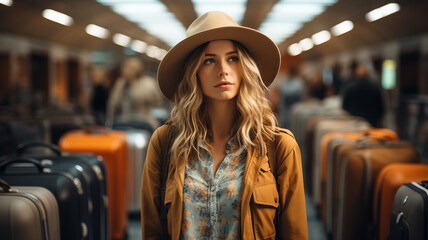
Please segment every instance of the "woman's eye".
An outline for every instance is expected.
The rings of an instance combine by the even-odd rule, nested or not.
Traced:
[[[209,64],[214,63],[214,59],[206,59],[206,61],[205,59],[203,63],[205,64]]]
[[[234,56],[232,57],[231,58],[230,56],[229,61],[234,62],[235,62],[239,61],[238,57]]]

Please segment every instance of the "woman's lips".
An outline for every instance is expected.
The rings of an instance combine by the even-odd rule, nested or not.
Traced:
[[[218,84],[214,87],[223,88],[229,87],[233,85],[231,82],[222,82]]]

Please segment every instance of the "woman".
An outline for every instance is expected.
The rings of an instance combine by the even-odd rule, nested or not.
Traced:
[[[165,96],[175,103],[170,123],[157,129],[150,142],[143,174],[141,196],[141,216],[143,239],[159,239],[163,230],[172,239],[275,239],[278,235],[282,239],[308,239],[303,182],[299,149],[293,136],[288,130],[277,128],[277,123],[264,93],[277,74],[280,63],[279,50],[272,40],[255,30],[237,25],[230,17],[221,12],[209,12],[196,19],[189,27],[186,38],[171,49],[161,62],[158,71],[159,86]],[[165,201],[161,201],[160,191],[161,173],[161,159],[166,153],[170,157],[166,185]],[[162,229],[160,211],[162,204],[167,208],[167,229]],[[168,152],[168,133],[173,128],[176,133]],[[275,221],[279,227],[275,231]]]

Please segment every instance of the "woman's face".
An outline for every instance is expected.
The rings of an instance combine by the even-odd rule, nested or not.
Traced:
[[[225,101],[230,100],[236,97],[239,91],[241,80],[241,70],[236,47],[230,40],[217,40],[209,43],[204,51],[204,60],[198,70],[198,76],[204,96],[212,100],[218,100]]]

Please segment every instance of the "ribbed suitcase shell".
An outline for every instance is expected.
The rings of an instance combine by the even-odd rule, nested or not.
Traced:
[[[340,165],[340,160],[335,157],[341,146],[342,145],[347,145],[353,148],[358,140],[363,138],[370,139],[368,138],[382,139],[386,141],[398,141],[398,135],[393,131],[389,129],[379,128],[371,128],[365,131],[355,131],[331,132],[324,135],[321,140],[320,164],[321,184],[321,200],[320,215],[326,226],[326,231],[331,234],[333,230],[333,216],[338,212],[333,210],[333,206],[337,206],[338,186],[339,180],[337,171]],[[337,185],[336,188],[333,186]]]
[[[24,187],[12,186],[11,189],[6,188],[1,191],[0,189],[0,235],[2,240],[22,240],[20,239],[31,240],[60,239],[60,231],[58,206],[55,198],[51,192],[45,188],[39,187]],[[4,183],[0,183],[3,187],[4,187]]]
[[[376,234],[375,239],[385,240],[389,232],[390,218],[392,211],[392,206],[396,192],[403,184],[411,182],[420,182],[428,178],[428,165],[424,164],[400,164],[391,164],[383,168],[379,174],[376,181],[376,185],[374,193],[373,210],[373,221],[376,232],[373,233]]]
[[[312,188],[312,199],[316,205],[321,205],[321,173],[322,169],[320,156],[321,154],[321,146],[322,137],[326,134],[330,132],[340,131],[355,130],[365,130],[369,129],[370,125],[368,122],[360,118],[351,116],[335,116],[337,117],[320,118],[319,122],[315,125],[312,138],[313,144],[313,154],[312,158],[313,162],[308,164],[313,165],[311,174],[313,179]]]
[[[130,187],[129,195],[129,199],[128,206],[129,204],[128,212],[133,216],[140,217],[140,209],[141,199],[140,195],[142,174],[149,141],[150,141],[150,132],[148,131],[134,129],[126,130],[127,136],[129,163],[129,167],[130,171],[128,175],[128,183]]]
[[[342,109],[335,107],[327,107],[324,102],[310,99],[312,100],[294,104],[291,110],[291,116],[290,129],[293,133],[298,143],[301,150],[302,156],[302,166],[304,173],[304,180],[307,185],[307,189],[312,190],[312,167],[311,163],[312,153],[313,148],[311,147],[312,143],[309,139],[309,145],[307,140],[308,131],[311,131],[310,126],[308,126],[310,119],[314,118],[323,117],[344,116],[348,114]]]
[[[0,164],[0,177],[11,185],[16,186],[35,186],[47,188],[55,197],[58,204],[60,221],[61,237],[62,240],[86,239],[93,239],[88,234],[88,227],[89,223],[88,214],[88,203],[86,194],[84,190],[85,188],[79,178],[73,176],[73,173],[60,171],[55,171],[47,167],[42,166],[39,160],[24,158],[18,158],[16,159],[10,159],[5,161]],[[76,168],[75,173],[79,174]]]
[[[398,190],[394,198],[392,211],[390,225],[389,240],[428,240],[428,181],[421,182],[412,182],[402,185]]]
[[[365,142],[367,143],[357,145],[358,147],[349,153],[344,159],[341,165],[340,177],[339,196],[338,214],[337,237],[338,240],[354,240],[367,239],[369,234],[369,223],[371,222],[372,212],[373,190],[377,176],[381,169],[387,165],[393,163],[410,163],[419,161],[419,156],[413,146],[406,142],[395,142],[373,143]]]
[[[127,138],[126,133],[122,131],[111,131],[102,127],[92,127],[84,130],[76,130],[66,133],[61,139],[59,143],[60,149],[65,152],[78,153],[91,153],[102,157],[107,169],[107,177],[109,208],[109,222],[110,236],[114,239],[122,239],[125,235],[128,222],[128,217],[127,213],[128,207],[128,197],[129,187],[128,183],[129,165]]]

